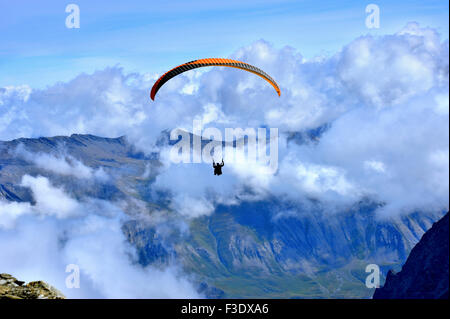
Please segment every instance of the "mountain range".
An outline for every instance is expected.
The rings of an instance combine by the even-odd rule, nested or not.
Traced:
[[[212,214],[195,218],[187,218],[179,215],[170,207],[170,195],[156,193],[152,187],[162,166],[158,152],[146,154],[136,149],[125,137],[111,138],[74,134],[76,135],[34,139],[24,138],[0,143],[0,200],[35,203],[32,192],[20,183],[23,175],[46,176],[55,186],[61,186],[74,198],[90,197],[110,201],[124,201],[130,203],[126,211],[130,219],[121,226],[126,238],[136,249],[139,263],[142,267],[150,265],[163,268],[175,260],[182,265],[183,270],[192,277],[199,292],[209,298],[370,298],[375,291],[365,286],[367,264],[377,264],[385,275],[390,269],[399,270],[416,244],[428,229],[443,216],[444,212],[425,213],[416,212],[390,219],[378,219],[374,211],[382,204],[368,198],[360,201],[344,211],[329,212],[317,202],[307,209],[295,202],[272,196],[261,200],[240,199],[238,204],[232,205],[217,204]],[[70,161],[80,163],[94,172],[100,172],[111,178],[97,178],[89,181],[60,171],[50,170],[37,162],[35,154],[62,154]],[[143,222],[142,215],[151,216],[163,212],[164,225],[168,230],[161,235],[154,224]],[[178,223],[183,223],[189,231],[181,231]]]

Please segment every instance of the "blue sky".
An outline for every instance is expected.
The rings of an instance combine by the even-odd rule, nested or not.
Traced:
[[[129,72],[160,72],[186,61],[204,57],[226,57],[239,48],[260,39],[268,41],[278,48],[288,45],[294,47],[307,58],[325,54],[329,56],[357,37],[368,33],[385,34],[397,32],[409,21],[415,21],[438,30],[444,39],[448,39],[448,1],[293,1],[240,0],[220,1],[143,1],[139,0],[119,1],[57,1],[53,0],[31,1],[20,0],[7,2],[3,0],[0,6],[0,86],[27,84],[35,88],[43,88],[58,81],[67,81],[82,72],[89,72],[119,64]],[[80,7],[81,29],[67,29],[65,25],[66,13],[65,8],[68,3],[75,3]],[[371,2],[380,6],[380,29],[367,29],[365,25],[365,6]]]

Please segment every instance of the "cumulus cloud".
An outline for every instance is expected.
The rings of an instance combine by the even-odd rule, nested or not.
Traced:
[[[57,174],[76,177],[76,178],[89,179],[94,178],[101,181],[108,181],[108,176],[102,168],[97,169],[93,169],[83,164],[82,162],[67,154],[66,155],[62,148],[59,153],[55,154],[44,153],[42,152],[34,153],[29,151],[20,143],[14,151],[15,155],[28,161],[40,168]]]
[[[185,194],[175,194],[172,200],[172,208],[174,209],[183,215],[194,218],[204,215],[210,215],[214,210],[214,206],[208,201],[201,196],[196,197]]]
[[[47,178],[41,176],[35,177],[24,175],[20,184],[20,186],[29,187],[33,193],[36,204],[33,206],[28,203],[16,202],[12,202],[0,201],[0,225],[6,228],[11,228],[15,227],[15,221],[22,216],[26,214],[53,216],[59,218],[67,218],[75,215],[82,211],[80,206],[77,201],[68,196],[63,190],[52,185]]]
[[[37,213],[44,214],[55,215],[58,218],[64,218],[76,215],[80,210],[80,208],[77,201],[68,196],[63,190],[52,185],[47,178],[41,176],[35,177],[25,175],[22,179],[21,186],[28,187],[31,189],[36,202],[35,208]]]
[[[447,54],[434,31],[429,29],[420,29],[416,23],[410,23],[402,31],[395,35],[378,38],[367,36],[359,38],[344,48],[338,57],[337,65],[339,78],[344,86],[360,101],[368,106],[387,107],[406,101],[410,98],[426,92],[435,86],[443,86],[448,80],[448,64],[440,60]],[[447,77],[441,78],[447,71]]]
[[[7,202],[7,201],[0,200],[0,228],[6,229],[13,228],[15,224],[16,219],[22,215],[27,213],[31,211],[31,204],[27,203]]]
[[[0,201],[0,267],[3,272],[11,273],[25,281],[44,280],[59,288],[66,296],[73,298],[194,298],[199,296],[191,283],[176,265],[163,269],[157,269],[149,266],[145,268],[136,263],[136,251],[126,240],[121,227],[127,218],[118,205],[104,201],[89,199],[78,201],[71,197],[62,189],[56,188],[46,177],[33,177],[25,175],[22,180],[22,185],[30,188],[37,205]],[[80,267],[80,288],[66,288],[66,267],[69,263]]]
[[[272,174],[262,174],[260,163],[245,167],[226,165],[220,180],[212,175],[211,168],[201,164],[165,164],[153,186],[157,189],[168,189],[173,194],[173,208],[187,215],[185,205],[192,205],[193,216],[210,213],[216,202],[235,200],[251,193],[260,196],[267,194],[287,195],[293,199],[309,197],[331,204],[350,203],[367,196],[385,204],[379,213],[386,215],[417,210],[431,210],[448,209],[448,154],[449,150],[448,95],[448,41],[442,41],[435,30],[411,23],[395,34],[380,36],[365,35],[356,39],[331,56],[307,60],[294,48],[286,47],[279,49],[264,41],[258,41],[235,52],[231,57],[256,65],[272,75],[281,87],[281,99],[274,93],[272,87],[252,74],[227,68],[216,68],[185,73],[168,82],[159,92],[155,102],[148,100],[148,92],[158,75],[125,74],[121,68],[110,68],[90,74],[82,74],[71,81],[40,90],[33,90],[27,87],[8,87],[0,90],[0,138],[5,139],[26,136],[49,136],[76,133],[87,133],[105,136],[127,135],[130,141],[146,151],[154,150],[156,139],[162,130],[180,127],[190,128],[195,118],[215,127],[277,127],[280,133],[279,170]],[[330,126],[316,143],[298,145],[287,141],[289,134],[319,127],[326,124]]]

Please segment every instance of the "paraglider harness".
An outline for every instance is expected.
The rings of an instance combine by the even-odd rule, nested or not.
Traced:
[[[213,161],[214,175],[218,175],[218,176],[222,174],[222,167],[224,166],[224,162],[222,158],[222,162],[221,164],[219,163],[216,164],[214,161],[213,159]]]

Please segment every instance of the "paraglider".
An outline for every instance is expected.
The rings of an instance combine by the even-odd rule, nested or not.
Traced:
[[[279,97],[281,93],[279,88],[276,82],[266,73],[260,69],[256,67],[246,63],[230,59],[218,58],[209,58],[205,59],[201,59],[192,61],[178,66],[172,69],[161,76],[154,84],[151,90],[150,96],[153,101],[156,94],[161,87],[168,81],[172,78],[184,72],[194,69],[202,67],[211,66],[220,66],[231,67],[241,69],[255,74],[259,76],[269,82],[274,88]]]
[[[222,163],[215,163],[213,158],[213,162],[214,174],[215,175],[219,176],[222,175],[222,168],[224,165],[224,161],[222,158]]]

